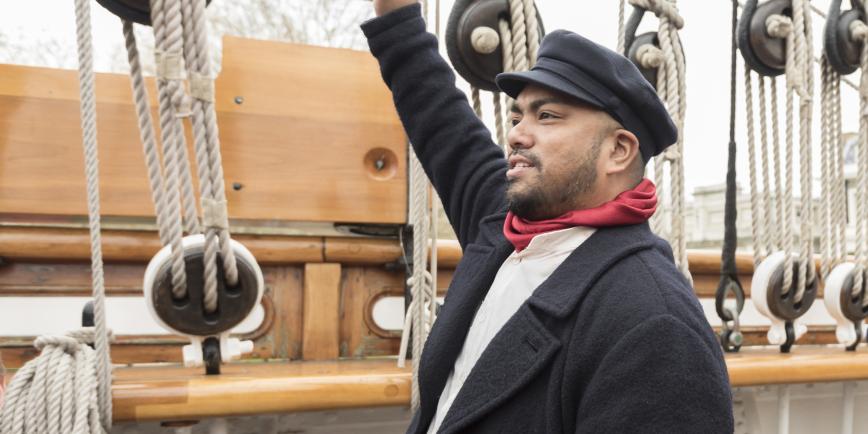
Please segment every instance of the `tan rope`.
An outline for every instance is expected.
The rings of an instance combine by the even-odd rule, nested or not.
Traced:
[[[744,71],[746,110],[746,121],[747,133],[749,180],[751,193],[750,197],[751,201],[751,223],[752,237],[754,241],[753,246],[753,256],[755,269],[769,253],[765,251],[763,244],[756,242],[761,239],[760,218],[757,217],[761,215],[759,197],[758,185],[756,173],[756,146],[754,117],[752,95],[752,75],[750,69],[745,68]]]
[[[657,92],[666,105],[667,109],[678,131],[677,141],[655,160],[654,174],[659,191],[665,191],[664,182],[666,178],[665,170],[668,165],[668,178],[671,184],[667,202],[663,206],[664,212],[652,220],[652,229],[669,240],[672,246],[676,264],[688,280],[692,280],[688,267],[683,215],[684,201],[684,168],[683,164],[684,142],[683,132],[686,109],[686,66],[678,31],[685,23],[678,11],[675,0],[629,0],[631,5],[653,12],[659,18],[658,38],[660,45],[659,49],[649,45],[639,53],[639,61],[644,67],[657,68],[658,79]],[[665,226],[661,220],[669,210],[668,230],[664,231]]]
[[[866,255],[868,255],[864,231],[866,210],[865,200],[868,195],[868,179],[866,179],[865,171],[868,166],[868,26],[857,20],[849,27],[852,40],[862,42],[861,58],[859,131],[857,144],[859,163],[857,167],[857,179],[858,189],[856,202],[857,206],[856,231],[856,262],[859,272],[865,268]],[[866,289],[862,277],[862,273],[856,273],[854,281],[854,293],[860,293]],[[868,305],[868,296],[863,301],[863,305]]]
[[[785,258],[783,286],[786,293],[792,282],[792,252],[795,247],[792,234],[793,212],[792,186],[793,182],[794,108],[794,97],[799,96],[799,123],[800,191],[801,195],[800,216],[798,284],[794,298],[797,302],[801,300],[806,289],[806,284],[814,279],[814,267],[812,266],[813,244],[811,152],[811,96],[813,85],[812,68],[811,28],[809,6],[804,0],[793,0],[793,19],[780,15],[771,15],[766,22],[768,34],[773,37],[786,39],[786,62],[785,66],[787,85],[786,101],[785,162],[784,172],[785,182],[783,193],[778,199],[779,206],[782,206],[781,237]],[[773,116],[776,116],[776,100],[772,100]],[[762,242],[756,238],[754,242]]]
[[[618,0],[618,23],[617,48],[617,52],[620,54],[624,54],[625,50],[625,0]]]
[[[75,7],[79,71],[79,83],[82,139],[87,187],[89,226],[91,242],[91,272],[95,327],[70,333],[66,336],[41,336],[33,344],[42,354],[28,362],[16,373],[5,395],[0,413],[0,434],[48,433],[104,433],[112,428],[110,333],[106,327],[104,275],[101,249],[98,150],[96,122],[95,74],[93,70],[93,58],[90,5],[88,0],[76,0]],[[94,343],[94,349],[89,348],[88,343]]]

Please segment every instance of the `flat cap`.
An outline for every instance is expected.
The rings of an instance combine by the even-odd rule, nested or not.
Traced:
[[[608,113],[626,129],[636,135],[639,141],[641,154],[645,163],[677,140],[677,130],[665,107],[652,86],[642,75],[632,62],[623,56],[570,31],[558,30],[548,34],[541,42],[537,62],[530,71],[502,73],[496,77],[496,83],[501,90],[515,99],[527,84],[534,83],[567,94]]]

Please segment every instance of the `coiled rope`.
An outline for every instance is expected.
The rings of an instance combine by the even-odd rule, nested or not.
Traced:
[[[93,69],[92,40],[90,22],[90,6],[88,0],[75,0],[77,42],[79,61],[79,80],[82,134],[87,182],[89,225],[91,240],[92,288],[94,308],[94,327],[72,332],[64,336],[44,336],[37,338],[34,344],[41,354],[23,366],[13,378],[6,393],[0,417],[0,434],[47,433],[69,433],[78,434],[107,432],[112,426],[111,367],[109,350],[110,332],[106,329],[105,314],[105,294],[101,248],[98,170],[98,149],[96,127],[95,75]]]
[[[658,37],[660,44],[660,49],[650,44],[644,45],[637,51],[637,59],[644,68],[657,68],[657,90],[678,130],[678,137],[676,142],[654,160],[654,176],[658,189],[662,191],[665,181],[665,170],[667,166],[671,185],[667,198],[669,203],[663,206],[664,212],[658,212],[652,219],[652,229],[669,239],[677,266],[689,281],[693,281],[688,266],[683,214],[684,204],[684,166],[683,161],[684,139],[684,122],[686,110],[686,66],[678,30],[683,27],[684,21],[678,12],[675,0],[628,0],[631,5],[654,13],[659,19]],[[619,33],[623,33],[623,15],[619,7]],[[663,219],[669,214],[668,229],[664,224]],[[619,35],[619,46],[623,45],[623,35]]]

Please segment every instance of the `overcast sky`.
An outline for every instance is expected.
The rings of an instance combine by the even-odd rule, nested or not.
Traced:
[[[685,158],[687,191],[692,192],[695,187],[722,183],[725,179],[726,149],[728,140],[730,13],[731,3],[727,0],[681,0],[677,3],[686,22],[681,34],[687,61],[687,109],[685,135]],[[59,37],[67,42],[74,51],[74,29],[73,0],[44,0],[36,1],[0,0],[0,30],[11,40],[36,42]],[[546,29],[551,30],[562,28],[574,31],[611,48],[615,48],[617,37],[617,2],[613,0],[599,1],[543,0],[538,2]],[[111,67],[111,58],[122,45],[119,21],[94,3],[93,12],[97,68],[105,71]],[[858,95],[850,88],[843,86],[844,118],[844,132],[857,129]],[[745,143],[743,103],[739,107],[737,138],[739,146],[739,183],[747,189],[747,164]],[[815,51],[819,54],[823,20],[814,14]],[[815,102],[814,147],[819,150],[819,107]],[[441,22],[444,27],[452,0],[441,0]],[[641,30],[656,26],[656,18],[646,17]],[[352,6],[370,7],[363,0],[348,0]],[[814,0],[814,4],[825,11],[828,0]],[[814,177],[819,176],[819,157],[816,153]],[[739,88],[739,99],[743,99],[743,89]],[[819,74],[815,71],[815,82],[819,83]],[[854,75],[850,78],[858,83],[858,77]]]

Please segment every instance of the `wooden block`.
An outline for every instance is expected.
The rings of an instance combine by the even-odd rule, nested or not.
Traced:
[[[222,74],[216,79],[216,105],[230,217],[238,219],[399,224],[406,221],[406,138],[375,60],[366,52],[232,38],[225,38]],[[80,130],[77,75],[74,71],[0,64],[0,193],[0,213],[86,216],[86,195]],[[96,85],[102,214],[120,216],[154,216],[128,76],[117,74],[97,74]],[[153,81],[149,80],[149,96],[155,108]],[[377,171],[377,159],[383,160],[385,167]]]
[[[339,354],[339,328],[341,265],[332,263],[306,264],[304,271],[302,359],[309,360],[323,360],[336,359]]]

